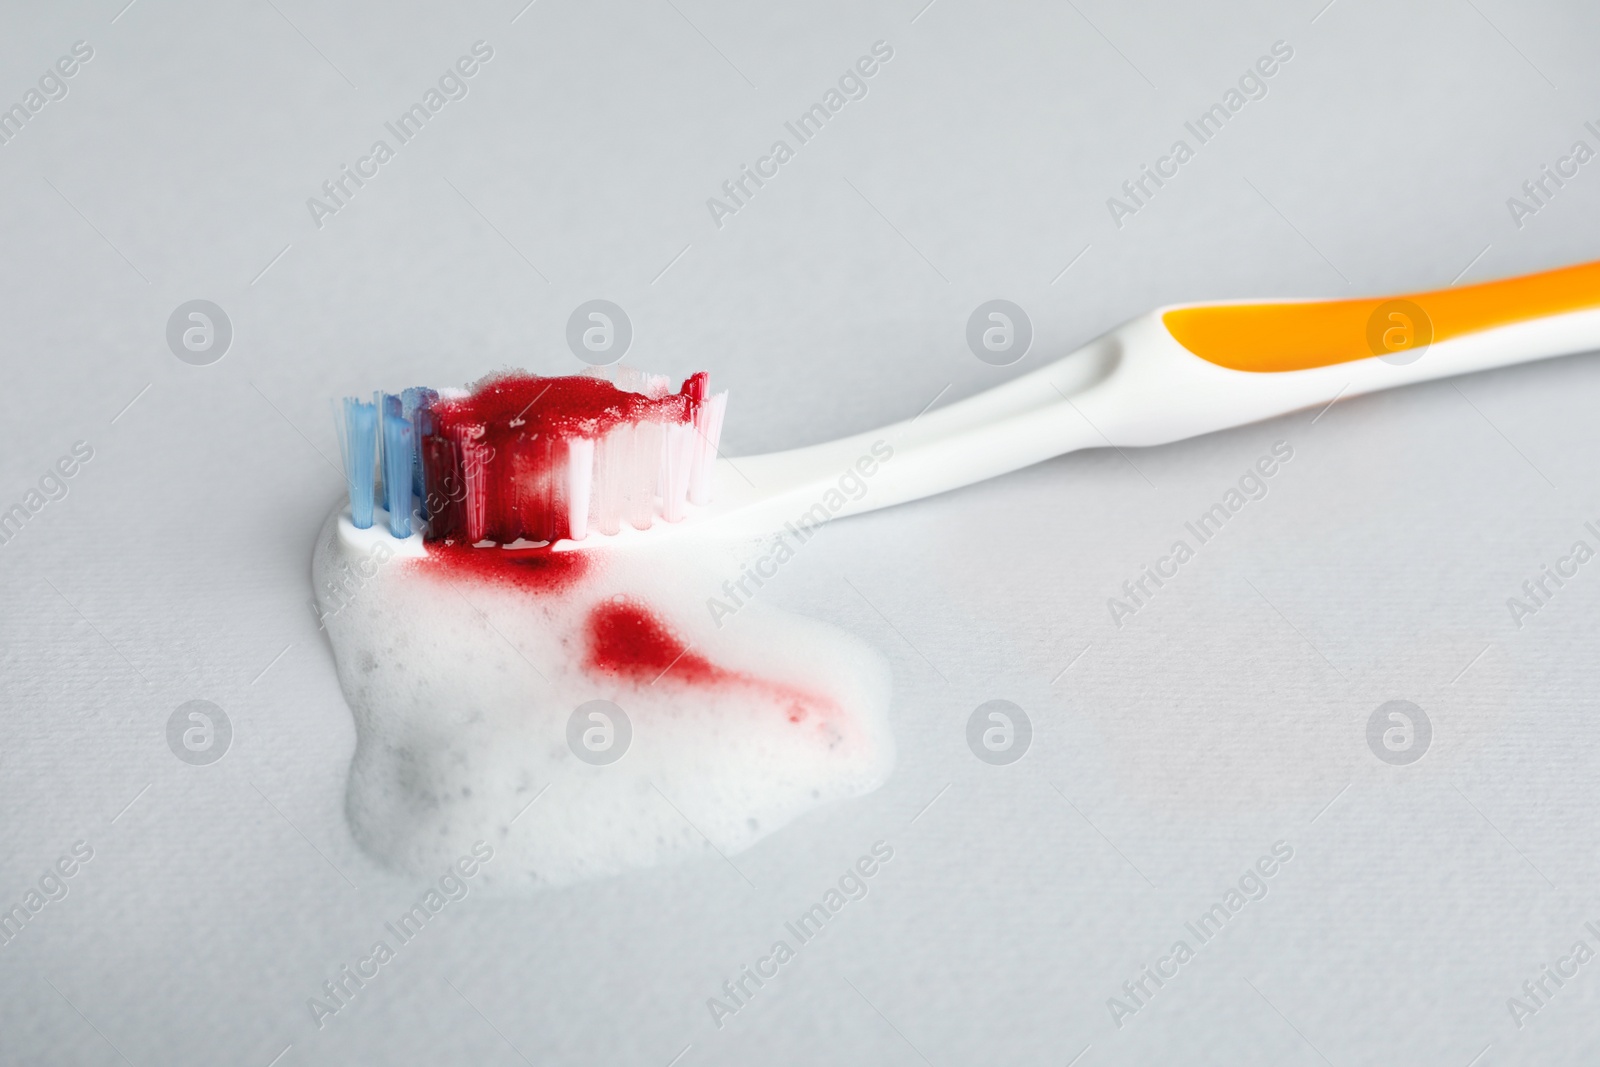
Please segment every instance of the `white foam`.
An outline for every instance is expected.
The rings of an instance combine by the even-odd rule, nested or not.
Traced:
[[[424,875],[445,865],[481,837],[498,850],[484,876],[502,889],[535,889],[693,856],[733,855],[822,804],[871,792],[887,778],[895,757],[887,716],[889,673],[883,659],[865,643],[836,628],[754,602],[717,628],[705,602],[722,584],[695,539],[673,539],[670,545],[585,548],[591,563],[583,578],[563,593],[541,593],[464,576],[419,558],[420,539],[402,543],[374,530],[357,531],[336,511],[324,526],[314,554],[313,579],[326,620],[341,683],[359,732],[346,798],[352,832],[365,849],[393,868]],[[619,595],[645,604],[702,658],[751,680],[693,684],[668,673],[655,682],[630,681],[584,669],[586,619],[594,606]],[[608,766],[581,762],[568,745],[568,721],[576,707],[596,698],[613,701],[628,715],[633,735],[625,756]],[[353,591],[334,595],[328,587],[358,565],[363,576]],[[387,539],[393,553],[374,566],[375,537]],[[795,692],[806,694],[802,722],[790,721]]]

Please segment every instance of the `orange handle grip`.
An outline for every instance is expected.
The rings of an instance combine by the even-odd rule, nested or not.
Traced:
[[[1600,307],[1600,265],[1600,261],[1467,286],[1386,298],[1196,306],[1174,309],[1162,315],[1166,328],[1185,349],[1209,362],[1235,370],[1257,372],[1301,370],[1396,353],[1483,330],[1552,315]]]

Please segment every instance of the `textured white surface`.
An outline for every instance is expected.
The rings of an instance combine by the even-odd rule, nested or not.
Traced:
[[[1518,1031],[1505,1002],[1598,920],[1596,564],[1517,628],[1505,602],[1599,520],[1600,364],[1585,356],[1383,394],[1171,447],[1077,454],[949,496],[831,525],[763,593],[772,603],[853,630],[892,658],[899,766],[879,792],[804,819],[736,858],[747,882],[717,856],[512,902],[475,892],[452,904],[319,1031],[305,1004],[426,890],[365,861],[342,816],[354,729],[308,604],[310,547],[339,489],[329,396],[474,377],[503,363],[570,372],[566,317],[590,298],[619,302],[635,325],[630,362],[676,376],[706,366],[733,397],[723,441],[734,456],[864,431],[1016,375],[1159,303],[1216,297],[1337,295],[1441,285],[1596,257],[1600,180],[1590,163],[1519,230],[1504,201],[1600,121],[1599,12],[1575,3],[970,4],[621,4],[315,5],[111,3],[10,7],[0,42],[0,100],[13,101],[80,38],[96,55],[0,154],[7,411],[0,454],[0,507],[19,500],[80,439],[95,455],[0,553],[1,901],[17,900],[80,838],[95,855],[0,954],[0,1061],[93,1064],[289,1064],[632,1063],[885,1063],[1149,1063],[1579,1063],[1593,1058],[1600,980],[1589,965]],[[1281,38],[1295,58],[1121,230],[1104,202]],[[494,59],[320,231],[304,203],[481,38]],[[1119,1031],[1105,1005],[1279,839],[1295,850],[1269,887]],[[704,203],[881,39],[895,49],[868,87],[719,230]],[[705,1006],[880,839],[894,848],[869,887],[719,1031]],[[1281,439],[1295,457],[1120,630],[1105,603]],[[1028,309],[1035,346],[1008,370],[979,363],[963,339],[968,314],[997,295]],[[194,297],[217,301],[233,320],[233,348],[212,367],[180,363],[165,346],[167,316]],[[1366,745],[1367,717],[1389,699],[1416,701],[1433,721],[1432,750],[1409,768],[1381,764]],[[980,763],[964,740],[974,707],[1013,699],[1034,722],[1032,750],[1010,767]],[[193,698],[216,702],[233,722],[231,750],[210,767],[181,763],[165,741],[168,716]]]

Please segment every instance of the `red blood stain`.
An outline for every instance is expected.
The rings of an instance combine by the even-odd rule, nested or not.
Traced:
[[[645,686],[726,686],[747,689],[779,704],[790,723],[800,724],[819,711],[818,728],[827,731],[840,710],[834,701],[790,685],[723,668],[698,654],[645,605],[622,596],[593,606],[585,621],[585,669]],[[458,542],[429,542],[422,566],[451,580],[471,579],[506,585],[540,596],[564,594],[576,586],[589,570],[590,560],[583,552],[553,552],[547,547],[520,549],[469,546]]]
[[[704,372],[687,378],[679,392],[653,399],[590,376],[544,377],[513,371],[480,379],[467,397],[437,400],[430,405],[419,445],[429,520],[427,539],[462,538],[470,529],[490,541],[509,543],[521,538],[549,542],[569,535],[566,489],[569,438],[597,438],[625,423],[652,422],[689,423],[708,389]]]
[[[691,416],[689,395],[685,392],[654,399],[618,388],[609,381],[589,376],[543,377],[522,372],[511,372],[480,379],[468,397],[435,401],[432,407],[436,433],[448,436],[456,429],[470,425],[483,426],[490,439],[545,434],[596,437],[623,423],[645,420],[684,422]],[[684,387],[691,388],[692,378]]]
[[[468,577],[513,586],[537,595],[560,594],[573,587],[588,571],[590,562],[584,553],[575,551],[555,552],[546,547],[511,549],[496,547],[476,547],[459,542],[427,542],[428,557],[423,564],[452,578]]]
[[[587,653],[584,666],[593,672],[611,675],[646,685],[662,684],[714,686],[729,685],[754,690],[782,704],[789,722],[798,724],[807,718],[812,709],[839,711],[832,701],[805,692],[790,685],[760,679],[743,672],[725,669],[697,654],[645,606],[634,601],[620,598],[597,605],[589,614],[586,625]]]
[[[654,683],[670,669],[674,680],[694,684],[711,684],[730,680],[737,676],[696,654],[645,607],[628,600],[614,600],[597,606],[590,614],[587,622],[588,654],[585,666],[591,670],[616,675],[630,680]]]

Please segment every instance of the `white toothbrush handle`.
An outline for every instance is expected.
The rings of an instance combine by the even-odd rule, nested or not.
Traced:
[[[1596,291],[1597,308],[1529,319],[1439,341],[1420,349],[1400,349],[1389,354],[1287,370],[1239,370],[1201,358],[1179,343],[1168,326],[1171,308],[1138,319],[1115,332],[1128,356],[1115,380],[1107,380],[1105,392],[1076,401],[1115,444],[1131,446],[1161,444],[1371,392],[1542,359],[1600,349],[1600,293]]]
[[[1211,304],[1166,308],[1138,318],[1055,363],[991,390],[882,429],[817,446],[721,462],[712,521],[739,532],[765,532],[803,521],[811,523],[913,500],[993,477],[1079,448],[1162,444],[1373,391],[1544,358],[1600,349],[1600,262],[1432,293],[1344,301]]]

